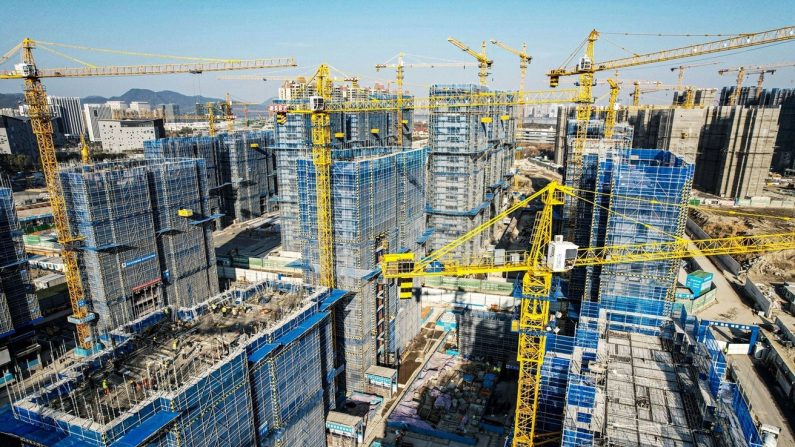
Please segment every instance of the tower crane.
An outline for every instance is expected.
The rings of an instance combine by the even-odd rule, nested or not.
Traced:
[[[795,67],[795,63],[778,63],[776,64],[770,64],[751,66],[744,66],[732,68],[725,68],[718,71],[719,75],[725,75],[731,72],[738,72],[735,89],[729,99],[729,105],[736,105],[739,98],[740,91],[744,81],[745,76],[753,74],[758,74],[756,96],[757,100],[761,96],[761,92],[763,87],[766,74],[774,74],[778,68]]]
[[[654,83],[645,88],[641,88],[640,84],[635,84],[633,93],[630,94],[633,98],[633,106],[640,106],[640,98],[643,93],[648,93],[662,91],[682,91],[684,94],[684,100],[682,104],[682,108],[691,109],[695,107],[695,87],[691,86],[685,86],[683,87],[678,85],[667,85],[657,82],[659,83]]]
[[[217,133],[217,129],[215,123],[215,103],[211,102],[207,102],[205,106],[207,111],[207,115],[208,131],[209,136],[215,136]]]
[[[670,70],[672,72],[678,70],[678,78],[677,82],[678,90],[682,91],[684,87],[684,75],[686,70],[690,68],[705,66],[715,65],[721,62],[705,62],[703,63],[698,63],[686,65],[680,65],[675,67],[671,67]]]
[[[620,89],[619,82],[614,79],[608,78],[607,82],[610,88],[610,93],[607,110],[605,116],[605,128],[604,132],[605,138],[612,138],[616,119],[616,105]]]
[[[519,91],[522,94],[525,90],[526,74],[528,65],[532,61],[532,57],[527,52],[527,44],[522,42],[522,49],[520,50],[515,49],[500,41],[493,39],[492,38],[491,43],[519,57],[520,76]],[[520,127],[524,127],[524,108],[521,108],[519,118]]]
[[[479,76],[479,82],[481,86],[486,86],[488,74],[493,62],[494,61],[487,57],[486,48],[486,42],[482,41],[481,52],[478,52],[472,49],[468,46],[460,41],[452,37],[448,37],[448,42],[449,42],[477,60],[479,69],[478,78]]]
[[[227,124],[227,133],[232,134],[234,131],[235,116],[233,112],[233,106],[238,105],[242,106],[243,110],[246,127],[248,126],[248,105],[257,105],[257,103],[248,102],[242,101],[232,100],[231,94],[227,92],[225,96],[225,101],[223,105],[224,116]]]
[[[465,68],[475,65],[469,63],[459,62],[423,63],[405,63],[404,58],[405,54],[401,52],[397,56],[397,63],[384,63],[375,65],[376,72],[382,69],[394,68],[396,72],[396,90],[397,106],[396,111],[397,115],[396,124],[398,128],[396,132],[397,144],[402,146],[403,131],[403,127],[407,125],[408,121],[402,119],[403,90],[404,72],[405,68],[431,68],[454,67],[461,67]]]
[[[382,260],[383,277],[403,282],[413,278],[431,276],[464,276],[480,274],[518,272],[522,274],[522,296],[518,323],[519,337],[518,359],[519,363],[519,377],[513,441],[513,447],[540,445],[546,441],[538,441],[535,432],[542,365],[545,351],[546,335],[552,317],[549,315],[553,274],[565,272],[577,267],[645,262],[700,256],[769,252],[795,248],[795,232],[698,240],[679,239],[663,242],[596,247],[578,247],[574,244],[563,240],[562,236],[553,236],[553,208],[564,204],[564,196],[579,197],[580,191],[553,181],[543,188],[427,256],[418,256],[414,253],[387,253]],[[543,204],[536,217],[530,245],[526,250],[511,253],[497,259],[492,255],[475,256],[472,261],[460,259],[452,254],[455,249],[510,215],[534,201]],[[644,197],[633,199],[650,201]],[[669,204],[676,207],[688,205]]]
[[[562,76],[579,76],[579,87],[576,114],[577,126],[571,156],[571,160],[567,175],[572,184],[579,184],[582,167],[582,156],[587,136],[588,121],[591,115],[593,100],[593,80],[596,72],[618,70],[630,67],[663,62],[690,57],[694,57],[755,46],[787,41],[795,39],[795,25],[761,32],[741,34],[731,37],[699,44],[664,50],[600,62],[596,61],[594,55],[595,44],[599,37],[599,33],[596,29],[592,30],[582,44],[583,54],[577,64],[567,67],[563,66],[550,70],[547,74],[551,87],[557,87]],[[576,207],[571,207],[567,213],[567,221],[570,228],[576,225],[577,217],[573,210]]]
[[[584,54],[576,65],[569,67],[559,67],[548,72],[551,87],[557,87],[562,76],[579,76],[577,107],[577,128],[571,160],[572,165],[567,174],[572,184],[578,185],[582,174],[582,158],[593,101],[593,79],[597,72],[605,71],[715,53],[795,39],[795,27],[791,26],[761,32],[745,34],[709,42],[600,62],[596,61],[594,55],[595,44],[599,37],[599,32],[593,29],[583,43]],[[533,341],[519,341],[520,373],[514,446],[533,446],[538,387],[540,382],[540,363],[543,358],[544,340],[543,333],[532,337]],[[540,281],[530,280],[525,288],[533,298],[522,302],[520,324],[529,327],[545,319],[549,304],[542,304],[550,289],[547,275],[537,276]],[[569,207],[566,216],[569,225],[576,225],[576,207]],[[536,226],[538,232],[548,240],[549,230]],[[547,202],[554,204],[560,200],[550,193]],[[532,251],[537,258],[541,256],[540,252]],[[539,245],[534,250],[544,248]]]
[[[81,239],[69,225],[66,207],[58,172],[51,117],[42,79],[111,76],[127,76],[196,73],[248,69],[287,67],[297,66],[293,58],[259,59],[254,60],[193,58],[102,49],[46,42],[25,38],[2,58],[1,62],[18,53],[21,57],[21,63],[15,65],[13,70],[0,71],[0,79],[24,81],[24,99],[28,106],[32,128],[36,137],[59,243],[62,247],[61,255],[64,261],[65,275],[72,311],[67,321],[76,325],[78,354],[85,355],[92,353],[96,345],[96,339],[91,322],[97,319],[86,299],[78,265],[77,250]],[[34,48],[47,49],[51,46],[64,46],[78,49],[111,52],[128,55],[189,60],[193,62],[119,66],[98,66],[85,63],[74,58],[69,59],[83,63],[84,67],[54,68],[39,68],[34,57]]]
[[[329,67],[324,64],[319,67],[310,81],[315,83],[318,94],[307,99],[309,103],[281,104],[274,107],[277,115],[296,114],[310,114],[312,129],[312,154],[316,172],[316,191],[318,214],[318,247],[320,255],[320,284],[329,287],[334,287],[335,281],[333,245],[333,226],[330,183],[331,149],[331,140],[330,113],[389,111],[412,109],[431,109],[454,107],[512,106],[528,104],[574,103],[576,90],[570,89],[525,92],[522,97],[516,92],[504,92],[452,95],[425,98],[413,97],[402,98],[399,94],[395,99],[372,99],[356,101],[331,101],[331,93],[333,82],[329,75]],[[422,64],[398,64],[399,67]],[[386,63],[380,68],[387,68]]]
[[[500,41],[493,39],[492,38],[491,43],[519,57],[520,77],[519,91],[522,92],[525,90],[525,84],[527,67],[532,60],[532,56],[527,53],[527,43],[522,43],[522,49],[520,50],[515,49]]]

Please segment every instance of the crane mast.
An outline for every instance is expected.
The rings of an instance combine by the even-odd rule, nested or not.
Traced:
[[[76,327],[77,355],[88,355],[93,353],[97,345],[97,339],[91,324],[96,318],[96,314],[91,311],[90,304],[86,298],[78,262],[77,249],[82,239],[70,228],[53,139],[53,129],[45,89],[41,81],[44,78],[149,75],[188,73],[201,73],[205,71],[220,71],[263,68],[291,67],[296,65],[294,58],[243,60],[236,59],[232,60],[171,57],[177,59],[202,60],[206,62],[117,66],[97,66],[86,64],[74,58],[72,60],[83,63],[85,67],[54,68],[38,68],[32,51],[38,44],[32,39],[26,38],[7,54],[6,58],[19,50],[23,62],[15,66],[14,70],[0,71],[0,79],[11,80],[22,80],[24,97],[28,106],[32,129],[36,139],[50,201],[58,241],[62,248],[65,276],[72,314],[66,319]],[[117,53],[130,55],[163,57],[164,55],[144,54],[60,44],[47,43],[75,48]],[[87,147],[83,146],[83,160],[89,160]]]
[[[94,339],[90,322],[96,317],[90,311],[85,298],[81,275],[78,267],[77,246],[79,238],[75,237],[69,226],[65,200],[59,175],[53,136],[52,120],[49,111],[45,89],[38,76],[38,72],[32,50],[36,46],[33,40],[26,38],[21,46],[24,78],[24,96],[29,109],[29,116],[38,147],[59,244],[62,248],[61,255],[64,261],[65,277],[73,314],[68,319],[76,326],[77,343],[80,348],[88,352],[93,351]]]
[[[494,61],[487,57],[486,48],[486,43],[484,40],[482,43],[480,52],[475,51],[465,44],[458,40],[452,37],[448,37],[448,42],[449,42],[477,60],[479,69],[478,77],[480,86],[486,86],[489,71]]]
[[[331,166],[331,144],[330,117],[326,109],[326,102],[331,101],[331,81],[329,77],[329,67],[322,63],[315,74],[315,80],[317,96],[310,97],[312,149],[312,156],[315,169],[317,211],[318,243],[320,262],[320,284],[326,287],[333,288],[336,283],[334,257],[333,220],[331,198],[330,170]]]

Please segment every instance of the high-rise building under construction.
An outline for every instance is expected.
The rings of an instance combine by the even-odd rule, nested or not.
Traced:
[[[424,229],[425,179],[426,149],[410,149],[412,114],[404,109],[402,122],[398,127],[396,111],[368,111],[331,114],[332,158],[330,177],[334,261],[336,287],[353,293],[345,299],[337,316],[337,348],[345,364],[344,389],[348,392],[366,390],[367,369],[375,365],[395,366],[405,345],[419,332],[419,303],[415,298],[399,300],[397,286],[380,278],[379,259],[385,253],[403,250],[416,251]],[[283,249],[300,252],[307,272],[305,279],[317,284],[320,266],[315,166],[312,153],[310,116],[299,113],[287,113],[282,122],[276,121],[275,134]],[[307,101],[307,98],[276,101],[275,108]],[[392,99],[387,94],[371,93],[373,98]],[[402,132],[402,144],[398,144],[397,132]]]
[[[62,169],[60,174],[71,229],[82,241],[79,260],[84,288],[92,310],[97,316],[97,326],[100,332],[109,331],[142,316],[161,309],[166,305],[188,306],[218,292],[215,256],[210,225],[216,217],[209,211],[204,161],[196,159],[162,159],[158,160],[140,160],[84,165]]]
[[[431,109],[429,125],[429,142],[430,146],[427,212],[428,230],[430,234],[428,250],[435,250],[456,239],[471,229],[487,221],[502,210],[512,162],[515,142],[513,106],[492,106],[468,107],[440,107]],[[489,92],[486,88],[473,85],[435,85],[430,88],[430,97],[440,97],[454,95],[468,95]],[[466,258],[479,253],[490,243],[495,235],[488,231],[474,237],[457,249],[456,253]]]
[[[38,301],[31,288],[27,260],[24,249],[22,234],[14,205],[12,189],[0,186],[0,340],[16,334],[41,317]]]
[[[174,138],[165,138],[144,142],[144,152],[147,159],[178,158],[198,158],[204,160],[208,193],[209,206],[212,213],[222,215],[218,221],[220,227],[225,227],[233,223],[241,223],[260,216],[274,208],[272,202],[276,192],[275,157],[271,150],[273,136],[271,132],[242,132],[213,136]]]

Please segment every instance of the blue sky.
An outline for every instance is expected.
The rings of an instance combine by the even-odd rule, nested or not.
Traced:
[[[208,57],[237,58],[295,56],[299,69],[270,71],[274,76],[308,72],[323,61],[347,73],[361,75],[363,84],[394,76],[391,72],[377,73],[372,66],[401,52],[449,60],[472,61],[445,40],[451,35],[474,47],[483,40],[495,38],[517,47],[526,41],[533,60],[528,71],[528,88],[546,88],[546,71],[562,64],[593,27],[605,32],[685,34],[737,33],[759,31],[795,24],[795,10],[791,0],[749,1],[638,1],[433,1],[243,1],[67,1],[5,0],[0,39],[1,54],[27,36],[40,40],[136,51]],[[54,80],[46,80],[49,93],[57,95],[118,95],[132,87],[175,90],[188,95],[222,96],[227,91],[242,100],[259,101],[275,95],[279,82],[233,81],[216,80],[217,74],[190,75]],[[713,59],[723,64],[691,69],[685,80],[697,86],[718,87],[734,84],[734,76],[717,76],[718,67],[795,61],[795,41]],[[597,43],[596,60],[626,56],[626,50],[638,53],[685,45],[718,37],[661,37],[606,35]],[[408,89],[422,92],[430,83],[477,82],[476,69],[413,69],[406,74]],[[517,88],[519,76],[517,57],[490,45],[487,50],[495,62],[489,85],[495,88]],[[668,69],[679,63],[667,63],[622,71],[620,78],[652,80],[674,83],[677,76]],[[124,64],[147,63],[155,60],[62,50],[95,64]],[[795,87],[795,68],[782,69],[767,79],[767,87]],[[75,64],[39,51],[38,62],[47,68]],[[0,92],[21,92],[20,81],[1,81]],[[646,96],[651,103],[669,101],[663,92]],[[11,68],[11,60],[1,67]],[[746,85],[756,82],[753,76]]]

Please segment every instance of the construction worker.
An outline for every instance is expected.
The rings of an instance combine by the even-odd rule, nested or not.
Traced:
[[[105,396],[106,394],[106,397],[109,393],[109,388],[108,384],[107,379],[103,379],[102,382],[102,388]]]

